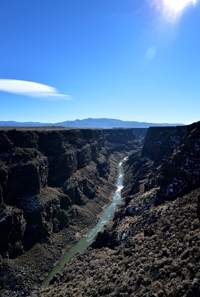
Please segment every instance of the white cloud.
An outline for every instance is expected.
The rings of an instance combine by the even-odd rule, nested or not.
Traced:
[[[16,94],[28,96],[32,97],[43,98],[54,100],[70,100],[71,98],[69,95],[61,94],[56,90],[56,88],[46,85],[34,82],[20,80],[4,79],[0,79],[0,91],[2,91]]]

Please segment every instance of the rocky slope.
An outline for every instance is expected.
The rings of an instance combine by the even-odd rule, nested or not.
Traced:
[[[13,291],[20,296],[29,294],[34,285],[42,283],[43,279],[54,263],[61,256],[63,249],[67,248],[74,242],[90,227],[95,223],[104,206],[109,203],[113,193],[118,161],[137,144],[132,129],[109,129],[105,130],[99,129],[61,129],[55,128],[27,129],[0,129],[0,256],[0,277],[1,295],[10,295]]]
[[[200,122],[184,127],[150,128],[147,133],[142,150],[135,148],[125,166],[125,175],[122,205],[118,207],[113,219],[106,227],[103,232],[99,233],[93,245],[84,252],[77,255],[68,262],[54,285],[34,292],[31,296],[133,296],[154,297],[167,296],[173,297],[178,296],[195,297],[200,296],[200,225],[199,221],[200,215]]]

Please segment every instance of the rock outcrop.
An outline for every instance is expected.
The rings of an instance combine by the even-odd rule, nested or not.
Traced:
[[[114,181],[116,160],[125,151],[129,151],[129,157],[124,166],[124,189],[122,190],[123,202],[117,209],[112,219],[98,235],[92,245],[83,252],[74,256],[65,266],[63,270],[52,280],[53,285],[46,288],[40,288],[36,287],[32,290],[26,285],[23,290],[17,289],[15,296],[19,296],[31,293],[31,297],[40,296],[67,296],[71,297],[104,296],[182,297],[199,296],[200,287],[200,183],[200,122],[188,126],[176,127],[153,127],[148,129],[144,142],[138,134],[136,143],[129,138],[129,131],[114,130],[87,130],[92,135],[100,135],[97,143],[89,140],[98,136],[84,137],[85,143],[81,148],[79,137],[75,137],[67,148],[68,154],[73,154],[75,148],[78,164],[70,163],[69,170],[73,174],[67,177],[57,169],[58,180],[53,177],[53,169],[58,162],[62,167],[63,161],[59,161],[62,156],[66,154],[65,145],[57,140],[61,150],[58,155],[37,147],[31,148],[37,151],[39,164],[34,163],[35,157],[26,160],[24,172],[31,172],[40,177],[40,171],[43,178],[33,179],[30,189],[37,191],[29,195],[25,186],[20,204],[17,196],[9,195],[7,190],[8,174],[10,166],[8,158],[3,160],[1,170],[1,188],[0,192],[2,204],[1,214],[2,222],[8,218],[8,234],[17,222],[14,243],[9,242],[9,246],[3,246],[7,251],[8,255],[2,254],[4,258],[14,255],[27,248],[27,252],[13,260],[2,259],[1,271],[7,271],[12,275],[13,271],[20,267],[24,256],[28,266],[30,262],[32,271],[38,270],[37,256],[35,267],[30,257],[25,257],[28,253],[33,257],[43,248],[46,258],[51,254],[47,247],[63,238],[62,234],[75,239],[72,235],[84,228],[91,225],[93,221],[92,217],[99,213],[98,203],[102,206],[107,203],[105,192],[112,192],[111,180]],[[21,239],[26,237],[30,218],[34,226],[38,207],[43,210],[37,220],[40,224],[35,242],[39,242],[32,247],[31,239],[27,238],[27,243]],[[5,132],[2,141],[4,149],[11,150],[14,142]],[[11,291],[18,286],[20,277],[26,278],[26,266],[15,281],[15,287],[10,286]],[[27,196],[36,198],[37,203],[29,203]],[[34,139],[31,135],[27,141],[33,145]],[[34,211],[30,210],[26,203],[33,206]],[[4,296],[10,292],[3,289]],[[28,151],[31,149],[19,147],[23,150]],[[6,285],[2,278],[2,288]],[[50,171],[50,162],[54,162]],[[50,201],[48,208],[44,205]],[[54,258],[60,256],[55,253]],[[43,167],[43,171],[37,168]],[[14,261],[13,267],[10,262]]]
[[[25,278],[25,282],[37,283],[37,276],[44,276],[61,253],[62,249],[70,245],[86,230],[94,224],[103,207],[110,202],[117,170],[117,163],[122,156],[132,149],[136,140],[132,129],[57,129],[39,128],[41,129],[4,129],[0,131],[0,253],[2,261],[10,270],[9,276],[4,274],[5,270],[0,271],[0,284],[15,288],[22,285],[12,273],[12,262],[16,271],[22,269],[22,265],[30,264],[36,272],[28,277],[28,266]],[[34,254],[37,248],[38,258],[44,259],[35,266]]]
[[[135,148],[125,165],[125,176],[123,194],[123,203],[118,208],[112,220],[98,236],[92,246],[82,253],[77,255],[69,261],[53,286],[36,292],[31,296],[63,296],[111,296],[176,297],[199,296],[200,288],[200,224],[199,220],[200,174],[200,122],[184,127],[158,128],[150,128],[145,139],[143,148]]]

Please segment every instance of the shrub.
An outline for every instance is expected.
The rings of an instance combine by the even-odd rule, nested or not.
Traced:
[[[67,214],[64,210],[60,210],[57,215],[57,218],[59,222],[61,227],[63,227],[67,225],[68,223],[68,218]]]

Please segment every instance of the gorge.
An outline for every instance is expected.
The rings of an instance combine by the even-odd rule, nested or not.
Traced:
[[[146,131],[134,129],[87,129],[33,128],[1,129],[0,134],[0,197],[1,201],[0,234],[1,245],[0,250],[0,280],[2,296],[95,296],[200,296],[200,272],[199,268],[200,256],[200,237],[199,226],[200,209],[200,122],[188,126],[166,127],[151,127]],[[62,253],[81,237],[88,229],[94,226],[103,209],[109,204],[114,193],[118,162],[127,155],[130,156],[124,164],[124,187],[122,191],[122,204],[118,206],[111,220],[98,235],[90,247],[74,256],[56,276],[50,287],[42,288],[44,277],[61,257]]]
[[[49,283],[53,283],[56,279],[56,275],[64,266],[74,255],[83,251],[89,246],[91,245],[98,232],[102,231],[106,223],[108,223],[116,208],[121,202],[122,198],[121,195],[121,191],[123,187],[123,171],[122,167],[125,160],[126,162],[127,158],[126,156],[119,164],[118,167],[118,172],[117,179],[115,185],[116,185],[116,189],[112,198],[111,202],[106,208],[101,215],[96,225],[91,229],[86,232],[88,233],[83,234],[82,238],[65,253],[63,257],[59,262],[54,268],[45,280],[43,284],[43,285],[48,287]]]
[[[48,274],[56,261],[61,257],[62,253],[78,240],[85,232],[95,224],[104,207],[109,204],[115,189],[115,184],[118,163],[127,152],[131,151],[136,142],[132,129],[69,129],[53,128],[25,129],[2,129],[0,135],[0,160],[1,164],[0,171],[0,192],[1,212],[0,225],[1,283],[2,288],[21,293],[21,288],[26,287],[27,293],[31,290],[34,284],[42,284],[44,276]]]

